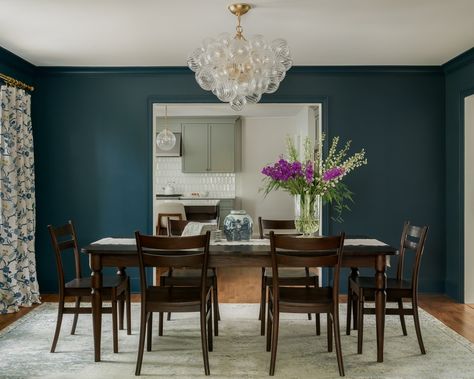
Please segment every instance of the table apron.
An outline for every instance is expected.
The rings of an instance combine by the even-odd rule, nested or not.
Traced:
[[[271,257],[262,255],[254,256],[244,256],[236,254],[232,256],[228,255],[209,255],[209,267],[271,267]],[[91,268],[110,267],[138,267],[138,258],[136,254],[98,254],[90,253],[90,260]],[[347,256],[343,258],[342,265],[344,267],[375,267],[376,261],[376,254],[371,256],[361,256],[357,257],[353,256]]]

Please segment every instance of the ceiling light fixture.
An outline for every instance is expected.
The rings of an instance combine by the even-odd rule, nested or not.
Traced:
[[[188,67],[195,72],[195,76],[198,83],[204,90],[212,91],[221,101],[230,103],[232,109],[239,111],[247,104],[258,103],[263,93],[273,93],[278,89],[280,82],[284,79],[286,72],[293,64],[287,42],[281,38],[268,43],[261,34],[250,37],[248,41],[243,35],[243,30],[240,24],[241,16],[247,13],[252,7],[248,4],[232,4],[228,8],[238,19],[236,34],[233,38],[227,33],[220,34],[217,38],[208,38],[203,41],[202,46],[196,49],[188,58]]]
[[[168,151],[170,150],[175,146],[176,142],[176,137],[173,132],[169,129],[168,130],[167,109],[167,105],[165,105],[165,115],[164,128],[157,136],[156,143],[158,148],[164,151]]]

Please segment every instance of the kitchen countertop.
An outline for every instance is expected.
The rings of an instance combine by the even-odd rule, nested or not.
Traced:
[[[156,201],[159,202],[179,202],[183,204],[185,206],[218,206],[221,200],[217,199],[202,198],[196,199],[194,198],[190,199],[186,199],[180,198],[179,200],[177,199],[160,199]]]
[[[157,200],[173,199],[174,200],[178,199],[181,200],[200,200],[198,201],[205,200],[234,200],[236,199],[235,195],[234,197],[226,197],[206,196],[207,197],[201,196],[203,197],[195,196],[185,196],[177,194],[178,195],[169,195],[157,194],[156,197]]]

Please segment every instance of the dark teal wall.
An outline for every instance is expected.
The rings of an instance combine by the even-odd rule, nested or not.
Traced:
[[[54,292],[56,288],[56,271],[45,225],[62,223],[71,218],[76,222],[81,245],[106,236],[131,236],[135,229],[151,232],[150,208],[151,186],[149,111],[147,103],[150,98],[168,102],[214,102],[215,98],[198,87],[191,72],[186,69],[63,69],[47,68],[38,70],[34,125],[37,174],[37,256],[41,292]],[[344,214],[344,224],[329,224],[332,232],[343,229],[350,234],[368,234],[397,246],[404,219],[431,226],[421,277],[420,290],[443,292],[445,268],[445,193],[444,74],[440,68],[357,68],[343,67],[339,68],[297,68],[290,71],[276,94],[265,96],[264,102],[310,102],[327,98],[329,136],[340,135],[343,140],[352,139],[355,149],[366,148],[369,164],[355,173],[348,182],[355,195],[355,202],[350,213]]]
[[[464,298],[464,124],[463,115],[464,97],[474,93],[474,48],[447,63],[444,67],[446,84],[446,210],[446,281],[446,293],[457,300],[463,302]]]
[[[0,73],[10,76],[16,79],[24,82],[30,85],[35,85],[34,78],[36,67],[23,59],[5,49],[0,46]]]

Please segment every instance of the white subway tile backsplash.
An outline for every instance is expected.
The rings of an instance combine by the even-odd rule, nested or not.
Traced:
[[[186,194],[192,192],[209,192],[208,196],[220,198],[231,197],[235,197],[235,173],[201,173],[197,174],[185,173],[181,172],[182,161],[182,157],[158,157],[156,162],[156,186],[159,193],[162,193],[167,183],[172,182],[175,189],[176,193]]]

